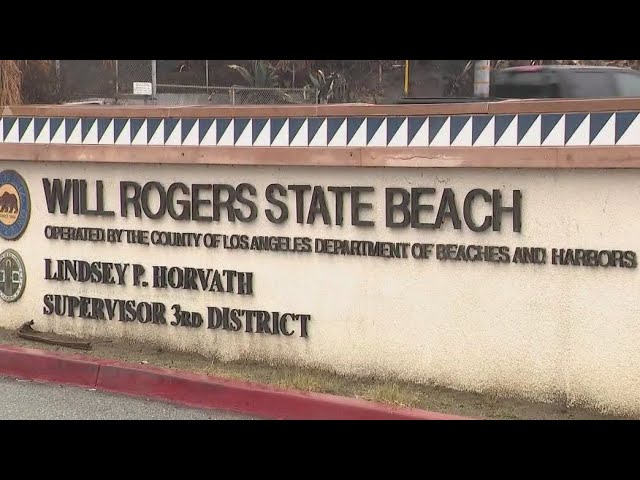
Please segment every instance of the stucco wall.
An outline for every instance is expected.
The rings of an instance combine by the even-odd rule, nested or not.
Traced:
[[[545,400],[559,397],[620,412],[640,413],[640,330],[637,295],[640,285],[637,268],[566,266],[550,264],[551,248],[639,251],[640,227],[636,209],[640,202],[640,172],[636,170],[433,168],[376,168],[279,166],[167,165],[148,166],[89,163],[1,161],[0,170],[15,169],[28,183],[32,202],[31,219],[23,236],[17,241],[0,240],[0,249],[13,248],[23,257],[27,273],[26,291],[18,302],[1,304],[0,326],[14,328],[33,318],[39,328],[85,337],[100,336],[116,337],[231,359],[250,358],[326,368],[345,373],[385,375],[470,390],[509,393]],[[203,233],[298,236],[360,240],[509,246],[512,255],[516,247],[545,247],[548,252],[547,265],[477,262],[404,259],[178,247],[170,247],[46,240],[45,225],[177,231]],[[119,217],[119,181],[158,182],[253,184],[257,190],[258,218],[249,224],[182,222],[167,217],[157,220]],[[388,187],[434,187],[436,204],[444,187],[454,189],[461,213],[463,196],[473,188],[500,189],[510,207],[512,190],[522,191],[522,232],[514,232],[507,214],[500,231],[471,232],[462,221],[462,230],[454,230],[449,222],[440,230],[385,228],[384,189]],[[134,287],[129,277],[125,286],[48,281],[44,279],[44,258],[140,263],[150,271],[153,265],[231,269],[254,273],[254,295],[248,296],[219,293]],[[264,216],[266,186],[271,183],[375,187],[375,193],[363,198],[374,205],[367,217],[377,222],[374,228],[359,227],[345,226],[297,225],[293,213],[283,225],[272,224]],[[43,295],[57,294],[164,302],[168,310],[175,303],[204,315],[205,326],[196,328],[50,316],[43,315]],[[206,308],[212,306],[310,314],[307,339],[295,334],[290,337],[206,329]],[[90,186],[89,205],[95,207],[94,180],[104,180],[106,206],[117,214],[110,219],[47,213],[42,178],[84,178]],[[479,220],[492,212],[481,201],[474,213]]]
[[[0,326],[14,328],[31,319],[42,329],[84,337],[116,337],[228,359],[247,358],[319,367],[345,373],[386,376],[476,391],[518,395],[540,400],[562,399],[616,413],[640,414],[640,331],[636,303],[638,286],[640,139],[640,101],[628,99],[387,106],[381,105],[327,105],[288,107],[140,107],[34,106],[3,107],[0,114],[0,196],[7,192],[5,171],[14,170],[23,176],[30,191],[31,215],[21,238],[6,240],[11,232],[0,218],[0,253],[13,248],[25,262],[26,284],[22,296],[12,303],[0,299]],[[430,259],[398,258],[253,251],[198,247],[164,247],[118,243],[47,240],[44,234],[46,225],[222,234],[271,235],[312,238],[319,238],[507,247],[513,260],[516,247],[546,248],[546,264],[526,264],[437,260],[434,247]],[[243,182],[256,186],[257,219],[248,223],[178,221],[166,216],[156,220],[120,216],[119,181],[237,185]],[[505,206],[511,206],[513,190],[522,192],[522,228],[515,232],[507,212],[499,231],[471,232],[463,217],[459,231],[448,220],[441,229],[390,229],[385,226],[385,191],[387,187],[436,189],[435,195],[422,197],[436,209],[444,188],[452,188],[461,217],[465,196],[471,189],[501,190]],[[252,271],[254,292],[246,295],[133,286],[130,266],[123,286],[45,280],[45,259],[98,261],[144,265],[149,283],[153,265]],[[297,225],[294,211],[283,225],[267,221],[265,189],[270,183],[330,186],[371,186],[376,190],[361,199],[374,205],[363,217],[376,221],[373,228],[350,225],[350,202],[345,200],[345,226],[323,226],[320,215],[314,225]],[[164,303],[168,325],[45,315],[44,296],[50,294]],[[292,336],[208,328],[208,306],[309,315],[307,336],[301,336],[301,318],[287,320]],[[89,208],[96,208],[95,181],[104,181],[105,207],[116,212],[109,218],[48,213],[42,178],[87,180]],[[553,248],[621,251],[629,268],[551,264]],[[205,317],[201,328],[170,325],[174,303]],[[473,209],[474,222],[481,223],[492,207],[477,197]],[[334,195],[327,195],[331,218],[335,220]],[[436,212],[425,212],[422,221],[432,222]],[[290,192],[286,203],[293,209],[295,201]]]

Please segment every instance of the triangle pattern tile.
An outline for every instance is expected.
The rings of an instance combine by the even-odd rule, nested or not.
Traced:
[[[234,142],[234,123],[232,119],[224,118],[216,119],[216,144],[219,146],[233,146]]]
[[[301,118],[290,118],[289,121],[289,146],[294,147],[304,147],[308,146],[308,126],[307,119]]]
[[[336,118],[332,117],[327,119],[327,146],[347,146],[347,123],[345,117],[340,117]]]
[[[472,144],[475,144],[478,139],[485,130],[487,126],[493,117],[490,115],[475,115],[471,117],[472,129]]]
[[[429,117],[409,117],[407,122],[408,140],[408,145],[411,147],[428,147],[429,143]]]
[[[107,130],[114,123],[112,118],[97,118],[98,136],[98,142],[103,144],[103,138]],[[113,144],[113,132],[111,135],[112,141]]]
[[[590,144],[596,146],[615,146],[615,118],[613,113],[596,113],[590,115]]]
[[[450,121],[450,144],[453,145],[455,140],[463,129],[470,121],[471,117],[468,115],[452,115]]]
[[[198,137],[199,133],[198,128],[198,123],[197,119],[181,119],[181,144],[184,146],[198,146],[199,141]]]
[[[545,114],[541,116],[541,145],[546,147],[557,146],[565,146],[565,114]]]
[[[252,138],[252,121],[247,118],[235,118],[233,123],[234,123],[234,146],[244,147],[251,146]]]
[[[541,114],[541,145],[545,144],[547,138],[554,129],[564,114],[553,113],[551,114]]]
[[[164,130],[165,146],[181,146],[182,134],[182,120],[177,118],[167,118],[164,122]]]
[[[34,137],[35,143],[40,144],[48,144],[50,141],[50,119],[48,118],[36,117],[34,120]]]
[[[450,132],[451,146],[460,147],[467,147],[472,146],[472,122],[470,116],[462,116],[459,115],[451,117],[451,130]],[[453,128],[454,122],[455,119],[459,119],[456,126],[457,131],[454,136]],[[465,119],[461,117],[467,117]]]
[[[346,118],[328,118],[327,123],[327,132],[328,146],[335,147],[345,147],[347,144],[347,123]]]
[[[430,125],[429,123],[430,131],[430,147],[448,147],[451,145],[450,130],[450,117],[430,117]],[[431,132],[432,121],[437,118],[439,123],[444,120],[439,129],[437,127],[432,131]],[[432,136],[432,132],[436,132],[435,135]]]
[[[289,137],[289,133],[290,129],[289,124],[289,120],[285,118],[275,118],[271,120],[271,146],[276,147],[288,147],[290,142]]]
[[[509,115],[496,115],[494,118],[495,124],[494,135],[495,133],[494,142],[495,146],[517,146],[517,121],[515,115],[507,114]]]
[[[198,130],[197,119],[189,118],[181,118],[180,135],[180,139],[181,145],[188,146],[198,146]]]
[[[96,118],[81,118],[82,143],[85,145],[98,145],[98,126]]]
[[[98,143],[102,145],[114,145],[115,141],[115,137],[114,120],[107,118],[99,118],[98,121]]]
[[[382,117],[368,117],[365,122],[367,126],[366,128],[367,138],[367,146],[373,146],[377,147],[382,146],[386,146],[386,119]]]
[[[439,133],[447,122],[449,117],[437,115],[435,116],[429,116],[429,145],[431,145],[434,140]],[[450,135],[450,129],[448,129],[448,135]],[[447,142],[448,144],[450,139],[449,138]]]
[[[114,118],[114,141],[116,144],[120,144],[120,138],[124,135],[126,130],[126,138],[130,139],[130,128],[128,124],[129,120],[124,118]]]
[[[618,123],[620,122],[629,123],[626,127],[616,143],[616,145],[640,145],[640,116],[635,112],[623,112],[626,113],[633,113],[636,115],[627,115],[618,117],[616,113],[616,128],[618,131]],[[616,135],[619,135],[617,130]]]
[[[588,114],[584,113],[570,113],[565,115],[565,144],[569,144],[572,137],[574,137],[576,132],[580,126],[584,124],[587,119]],[[580,144],[585,140],[582,138],[577,138],[578,144]],[[588,144],[588,129],[586,140]]]
[[[164,145],[180,145],[180,134],[176,134],[181,128],[179,124],[180,120],[176,118],[165,118],[163,121],[163,127]]]
[[[131,118],[130,121],[130,136],[132,145],[146,145],[147,141],[146,136],[146,120],[139,118]],[[141,138],[144,134],[144,140]]]
[[[616,144],[617,144],[630,126],[634,121],[638,118],[639,112],[615,112],[615,140]]]
[[[130,119],[114,119],[114,129],[115,145],[131,145],[131,132]]]
[[[158,118],[149,118],[147,121],[147,145],[164,145],[164,119]]]
[[[131,127],[131,145],[140,146],[147,146],[147,121],[144,119],[135,119],[131,119],[130,123]]]
[[[565,114],[565,146],[589,146],[590,119],[588,114],[578,113]]]
[[[147,130],[146,135],[147,141],[147,145],[156,146],[164,146],[165,142],[165,136],[164,132],[165,124],[165,119],[160,119],[150,118],[147,122]]]
[[[640,145],[639,112],[596,112],[592,113],[558,113],[506,115],[474,115],[391,117],[270,118],[220,119],[94,118],[0,117],[0,142],[21,143],[87,145],[183,145],[272,146],[355,147],[402,147],[491,146],[491,136],[496,146],[589,146]]]
[[[521,113],[516,120],[518,123],[518,145],[522,144],[522,141],[532,129],[535,122],[540,115],[533,113]],[[538,139],[541,136],[538,134]],[[526,145],[531,146],[530,143]]]
[[[19,143],[18,127],[17,122],[17,117],[3,117],[3,141],[6,143]]]
[[[296,146],[303,146],[301,139],[299,136],[300,131],[306,123],[306,119],[302,118],[288,118],[288,124],[289,132],[288,130],[289,138],[289,143],[296,142]],[[309,128],[305,127],[305,134],[308,138],[308,129]],[[305,142],[309,142],[306,139]]]
[[[23,117],[18,119],[19,139],[20,143],[34,143],[34,126],[33,117]]]
[[[327,119],[322,117],[320,125],[316,133],[310,141],[309,144],[310,147],[327,147],[327,140],[328,136],[327,129]]]
[[[347,145],[350,147],[366,147],[367,143],[367,129],[366,122],[364,117],[358,117],[354,119],[348,118],[347,121]],[[356,120],[351,122],[351,124],[348,122],[351,120]]]
[[[199,145],[208,146],[215,146],[215,119],[209,118],[201,118],[198,123],[198,139]]]
[[[49,123],[50,133],[50,143],[55,144],[64,144],[66,140],[66,128],[65,123],[63,118],[51,118]]]
[[[366,146],[366,125],[364,117],[348,117],[346,121],[347,121],[347,146],[361,147]]]
[[[253,119],[252,133],[253,145],[257,147],[269,147],[271,142],[270,141],[270,129],[271,127],[269,119]]]
[[[387,128],[387,145],[390,147],[408,147],[408,124],[407,117],[394,117],[392,119],[394,124],[392,129],[396,132],[392,135],[390,135],[389,126],[389,122]]]
[[[82,144],[80,118],[65,118],[64,123],[65,123],[66,137],[66,144],[73,144],[78,145]]]
[[[519,129],[518,136],[518,146],[539,147],[541,144],[541,120],[540,115],[536,114],[532,115],[528,115],[524,118],[520,115],[518,119],[519,120],[518,129]]]
[[[427,117],[408,117],[407,124],[408,137],[407,138],[409,146],[428,146],[428,132]]]
[[[275,117],[270,120],[270,142],[272,146],[288,146],[288,124],[286,118]],[[286,135],[282,133],[282,130],[286,128]],[[286,141],[282,140],[286,137]]]
[[[472,116],[472,140],[473,146],[482,147],[493,147],[495,144],[495,117],[490,115]]]
[[[319,131],[322,127],[322,124],[326,122],[326,118],[314,117],[308,118],[307,135],[307,141],[309,146],[313,145],[316,146],[326,146],[326,128],[324,129],[325,135],[324,139],[318,138],[323,134]]]
[[[256,118],[252,120],[252,136],[251,141],[253,146],[269,146],[270,143],[269,138],[269,125],[268,127],[269,122],[267,118]],[[265,128],[267,133],[266,142],[264,138]]]

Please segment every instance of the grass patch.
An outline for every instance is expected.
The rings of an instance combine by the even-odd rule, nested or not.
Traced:
[[[192,353],[170,351],[147,345],[134,344],[123,341],[93,340],[93,350],[85,352],[23,340],[17,337],[14,331],[0,329],[0,343],[17,345],[30,348],[87,354],[95,357],[135,363],[145,362],[150,365],[166,368],[172,368],[220,377],[270,385],[277,387],[303,391],[333,394],[379,402],[395,406],[409,407],[475,418],[498,419],[611,419],[620,418],[585,409],[568,407],[564,404],[548,404],[461,391],[430,385],[422,385],[392,380],[339,375],[325,371],[293,366],[273,366],[252,361],[240,362],[223,362]]]

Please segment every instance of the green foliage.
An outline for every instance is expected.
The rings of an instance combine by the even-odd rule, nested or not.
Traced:
[[[312,72],[308,75],[311,82],[311,86],[306,88],[313,88],[317,93],[318,103],[331,103],[347,101],[347,83],[344,77],[341,73],[332,73],[327,76],[322,70],[318,70],[315,76]]]
[[[272,65],[268,61],[262,60],[254,60],[251,64],[249,68],[237,65],[228,65],[228,68],[235,70],[241,75],[245,82],[247,87],[258,88],[274,88],[278,87],[278,78]]]

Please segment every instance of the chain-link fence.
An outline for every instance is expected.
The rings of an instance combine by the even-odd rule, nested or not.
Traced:
[[[221,105],[248,105],[313,104],[317,103],[317,91],[307,88],[256,88],[237,86],[228,87],[158,84],[157,89],[157,98],[159,102],[170,104],[179,104],[193,102]]]
[[[95,98],[114,97],[116,90],[116,74],[113,61],[97,60],[61,60],[56,62],[56,68],[60,84],[60,92],[63,100],[72,101],[80,100],[88,98]]]
[[[134,94],[134,84],[139,83],[152,84],[154,80],[153,75],[153,62],[150,60],[117,60],[113,62],[113,66],[117,80],[116,85],[115,96],[117,97]]]
[[[228,73],[226,66],[217,61],[127,60],[64,60],[57,62],[62,94],[64,101],[79,101],[100,98],[107,102],[111,101],[121,103],[148,103],[160,105],[260,105],[283,104],[314,104],[318,102],[317,90],[310,88],[260,88],[237,85],[223,86],[219,83],[213,84],[225,80],[224,73]]]

